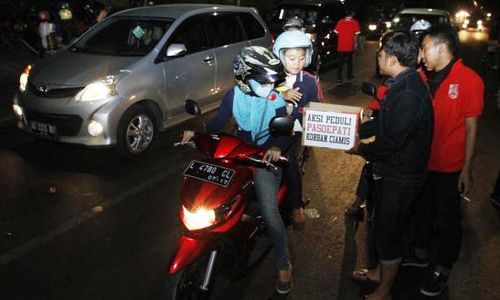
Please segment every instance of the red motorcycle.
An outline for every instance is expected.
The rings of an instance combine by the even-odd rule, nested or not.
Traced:
[[[214,135],[197,133],[189,145],[199,150],[208,156],[205,160],[192,160],[184,171],[184,181],[182,185],[179,212],[180,218],[184,226],[184,231],[170,260],[168,271],[171,283],[173,282],[172,299],[208,299],[214,286],[215,273],[231,279],[238,278],[265,254],[272,244],[266,235],[264,222],[258,211],[253,181],[253,175],[256,168],[267,168],[276,169],[277,167],[262,160],[265,150],[255,145],[249,144],[231,135],[225,134]],[[290,134],[294,122],[286,117],[275,117],[270,123],[270,129],[278,134]],[[198,115],[202,113],[194,101],[186,101],[186,108],[189,113]],[[287,186],[281,185],[278,195],[280,205],[286,196]],[[279,160],[285,162],[287,158],[283,157]]]

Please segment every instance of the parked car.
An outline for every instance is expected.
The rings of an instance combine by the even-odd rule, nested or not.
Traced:
[[[300,17],[304,22],[304,29],[313,42],[314,50],[317,56],[313,57],[313,68],[317,69],[319,65],[334,62],[336,59],[336,52],[337,38],[333,31],[333,29],[338,20],[345,16],[345,10],[343,4],[338,1],[333,2],[323,1],[314,1],[310,2],[298,1],[292,1],[277,5],[267,17],[268,26],[274,37],[277,37],[283,30],[283,26],[288,19],[294,17]]]
[[[253,45],[270,46],[270,35],[264,23],[254,8],[197,4],[176,4],[134,8],[116,13],[90,29],[68,47],[28,67],[21,76],[19,90],[12,101],[18,127],[37,136],[61,142],[91,146],[114,146],[122,155],[132,157],[143,153],[150,148],[158,133],[191,117],[183,111],[186,99],[196,100],[207,111],[217,108],[225,92],[234,85],[232,62],[242,47]]]

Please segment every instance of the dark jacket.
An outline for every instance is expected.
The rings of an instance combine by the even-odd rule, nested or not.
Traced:
[[[426,173],[432,139],[434,117],[431,97],[428,89],[415,69],[408,69],[396,76],[389,84],[390,89],[381,103],[381,110],[376,120],[378,123],[376,127],[375,141],[368,144],[361,144],[359,150],[362,156],[367,160],[373,162],[373,173],[379,176],[406,179],[417,179],[423,177]]]

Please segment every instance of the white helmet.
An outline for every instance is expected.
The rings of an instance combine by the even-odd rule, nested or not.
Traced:
[[[304,67],[306,67],[311,63],[312,57],[313,48],[312,43],[310,39],[304,32],[295,30],[293,31],[286,31],[279,35],[276,40],[273,46],[273,53],[284,63],[284,50],[288,49],[297,48],[302,48],[306,50],[305,56],[305,60]]]
[[[304,26],[304,23],[302,19],[296,16],[294,17],[292,17],[286,20],[285,24],[283,25],[283,29],[284,31],[293,30],[302,30]]]
[[[429,30],[431,26],[431,23],[428,21],[424,19],[419,19],[421,20],[418,20],[411,25],[410,30],[413,33],[420,33],[424,31]]]

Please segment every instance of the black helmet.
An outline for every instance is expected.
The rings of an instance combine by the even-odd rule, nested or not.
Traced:
[[[267,48],[259,46],[250,46],[242,49],[236,59],[233,65],[233,69],[238,87],[245,93],[251,93],[252,90],[248,80],[254,80],[261,84],[279,84],[285,80],[285,75],[283,66],[278,58]]]

